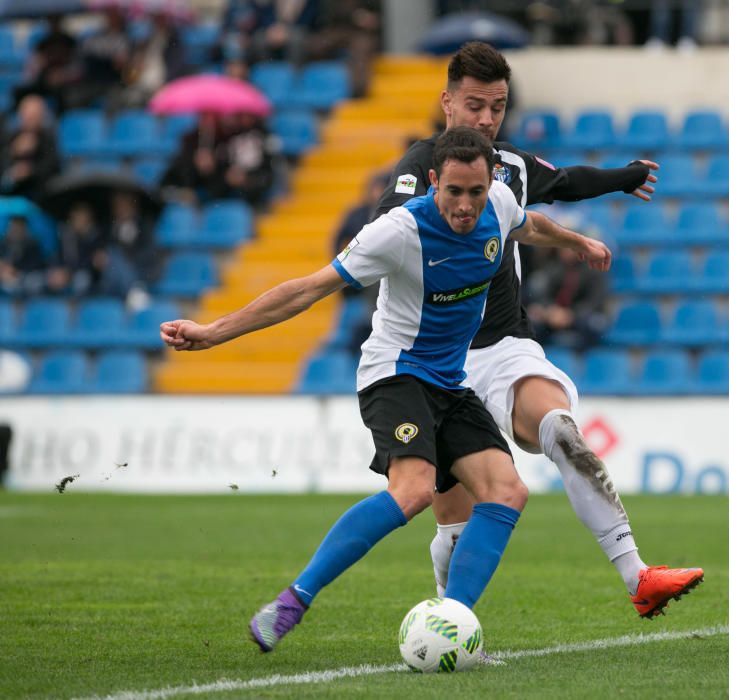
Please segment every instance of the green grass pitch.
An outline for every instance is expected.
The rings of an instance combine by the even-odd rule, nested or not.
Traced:
[[[321,594],[303,622],[272,654],[261,655],[247,638],[247,623],[252,613],[294,578],[333,521],[357,496],[250,496],[232,492],[219,496],[177,497],[83,494],[70,485],[65,494],[0,494],[0,698],[100,698],[130,690],[129,700],[194,696],[180,688],[211,684],[194,698],[419,698],[474,697],[511,698],[729,698],[729,499],[725,497],[632,497],[624,499],[643,556],[649,563],[705,567],[706,581],[654,621],[639,620],[615,571],[575,517],[564,495],[532,496],[494,580],[477,606],[488,651],[552,649],[547,655],[506,656],[506,664],[462,674],[425,676],[397,670],[301,683],[285,677],[370,664],[381,667],[401,663],[396,640],[400,620],[412,605],[434,594],[428,547],[434,529],[430,512],[395,533]],[[559,650],[560,645],[662,632],[683,633],[683,637],[641,644]],[[252,688],[242,682],[278,676],[283,678]],[[235,682],[226,691],[221,679]]]

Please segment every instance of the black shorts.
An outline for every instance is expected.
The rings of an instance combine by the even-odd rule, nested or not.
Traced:
[[[376,450],[370,469],[380,474],[387,475],[391,458],[409,456],[425,458],[436,467],[436,489],[444,493],[458,482],[449,472],[455,460],[467,455],[496,447],[510,455],[509,447],[488,411],[471,389],[449,391],[427,383],[411,375],[399,375],[378,381],[358,393],[361,414],[364,422],[372,433]]]

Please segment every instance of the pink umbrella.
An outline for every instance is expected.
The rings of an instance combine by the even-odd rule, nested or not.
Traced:
[[[236,79],[214,74],[204,74],[176,79],[161,88],[149,103],[150,110],[156,114],[191,113],[211,113],[220,115],[238,113],[245,113],[260,117],[267,117],[271,111],[271,105],[265,96],[250,84]]]

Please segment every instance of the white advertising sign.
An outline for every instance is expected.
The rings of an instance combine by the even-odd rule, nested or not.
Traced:
[[[83,490],[222,493],[231,488],[245,492],[375,492],[383,487],[385,479],[367,470],[374,451],[369,433],[361,423],[356,397],[226,397],[143,396],[139,397],[58,398],[20,397],[0,400],[0,423],[9,424],[13,432],[6,485],[11,489],[50,490],[65,476],[77,476],[71,488]],[[729,459],[723,437],[729,417],[729,399],[594,399],[582,401],[579,418],[589,444],[606,463],[617,487],[621,493],[729,493]],[[516,466],[533,493],[561,488],[557,469],[545,456],[528,454],[514,448]]]

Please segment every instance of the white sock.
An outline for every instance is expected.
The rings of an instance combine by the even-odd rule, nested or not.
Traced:
[[[568,410],[556,409],[546,414],[540,424],[539,435],[542,450],[557,466],[561,474],[565,489],[574,510],[580,520],[593,534],[608,558],[616,567],[632,595],[636,592],[639,570],[646,567],[638,555],[628,518],[605,465],[588,447]]]
[[[430,545],[430,549],[433,565],[436,584],[437,595],[442,598],[447,584],[449,566],[452,553],[456,543],[467,522],[451,524],[444,525],[437,524],[437,531],[435,536]]]

